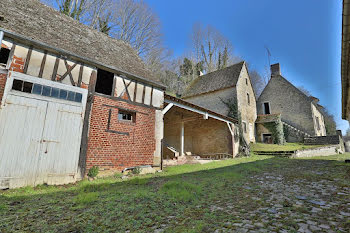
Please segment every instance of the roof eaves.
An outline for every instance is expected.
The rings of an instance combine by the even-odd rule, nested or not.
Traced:
[[[124,75],[132,78],[136,80],[144,82],[150,84],[163,90],[167,89],[163,84],[135,75],[112,66],[106,65],[94,60],[74,54],[68,51],[46,44],[18,34],[2,28],[0,26],[0,31],[4,31],[4,39],[8,38],[9,39],[15,42],[18,42],[28,46],[32,45],[39,49],[46,50],[55,54],[58,54],[62,56],[65,56],[74,60],[99,68],[104,69],[107,71],[116,73],[120,75]]]

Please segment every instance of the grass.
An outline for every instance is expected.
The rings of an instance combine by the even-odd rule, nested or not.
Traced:
[[[261,176],[265,173],[273,170],[279,174],[304,164],[314,168],[316,160],[288,159],[254,155],[250,157],[226,160],[204,164],[186,165],[165,168],[163,172],[150,175],[143,175],[124,180],[117,176],[97,179],[93,181],[84,180],[75,184],[59,186],[46,186],[28,187],[12,190],[0,191],[0,230],[6,232],[110,232],[152,232],[157,229],[166,229],[166,232],[213,232],[217,229],[230,228],[226,222],[239,222],[251,216],[251,212],[270,203],[262,195],[271,196],[268,191],[262,192],[259,188],[259,184],[254,183],[252,176]],[[331,160],[343,160],[350,157],[349,154],[319,158],[326,162],[325,168],[332,169],[332,175],[341,181],[342,186],[347,186],[345,163]],[[292,229],[295,224],[291,219],[286,219],[281,223]],[[306,211],[304,207],[292,208],[289,203],[283,203],[290,208],[302,212]],[[314,179],[314,175],[308,175],[307,179]],[[289,179],[300,179],[296,176],[290,176]],[[253,195],[259,199],[252,199]]]
[[[290,151],[301,150],[305,149],[316,148],[321,146],[323,145],[306,145],[298,143],[287,143],[284,145],[269,144],[259,143],[254,143],[256,144],[251,144],[251,147],[252,151]]]

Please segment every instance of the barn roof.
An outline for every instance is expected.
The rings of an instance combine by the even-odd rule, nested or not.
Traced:
[[[236,86],[239,77],[242,69],[245,63],[244,61],[235,64],[230,66],[223,69],[219,70],[200,76],[193,81],[184,93],[183,98],[185,98],[202,94],[230,87]]]
[[[62,14],[52,8],[45,5],[36,0],[1,0],[0,15],[0,30],[4,30],[44,44],[73,54],[87,59],[98,64],[102,64],[126,74],[130,74],[152,82],[153,81],[157,83],[158,81],[150,71],[146,67],[142,60],[134,49],[128,44],[122,41],[114,39],[65,15]]]

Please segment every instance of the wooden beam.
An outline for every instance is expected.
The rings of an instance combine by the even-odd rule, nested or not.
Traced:
[[[59,81],[61,82],[63,80],[69,75],[71,83],[73,86],[77,86],[76,85],[74,81],[73,77],[71,73],[72,70],[76,67],[77,63],[76,63],[72,66],[70,68],[66,59],[64,59],[64,62],[67,70],[65,74],[61,77]]]
[[[133,97],[133,101],[136,102],[136,97],[137,89],[138,81],[136,81],[135,84],[134,93]]]
[[[30,46],[30,47],[27,54],[24,67],[23,72],[25,74],[27,74],[28,68],[32,53],[33,47],[34,46]]]
[[[80,65],[79,77],[78,78],[78,85],[77,83],[78,87],[81,87],[82,81],[83,72],[84,68],[84,64],[82,62]]]
[[[60,60],[57,56],[56,59],[52,75],[51,79],[52,81],[56,81],[57,72]]]
[[[8,68],[9,70],[14,57],[15,47],[16,49],[16,44],[13,44],[10,51],[9,56],[9,58],[6,66],[7,70]]]
[[[44,51],[44,56],[41,63],[39,74],[39,78],[42,78],[45,65],[47,56],[47,51]]]
[[[150,102],[150,106],[154,106],[152,105],[153,95],[153,87],[152,85],[151,91]]]
[[[124,78],[122,78],[124,84],[125,90],[128,96],[128,99],[131,101],[130,95],[128,91],[128,88],[132,81],[130,79],[130,81],[127,86]],[[119,97],[123,97],[121,95],[125,92],[123,91]]]

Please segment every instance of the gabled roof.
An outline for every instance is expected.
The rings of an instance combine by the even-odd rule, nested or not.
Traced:
[[[1,0],[0,9],[0,30],[2,29],[42,43],[87,59],[125,73],[133,75],[149,81],[158,81],[146,67],[142,60],[131,46],[125,42],[114,39],[67,16],[62,14],[55,10],[41,3],[37,0]]]
[[[235,64],[230,66],[223,69],[219,70],[200,76],[193,81],[189,86],[182,97],[185,98],[202,94],[226,88],[235,86],[239,78],[242,69],[245,63],[244,61]]]

